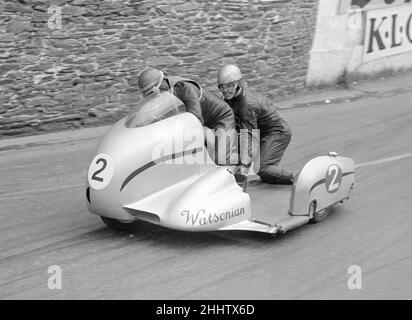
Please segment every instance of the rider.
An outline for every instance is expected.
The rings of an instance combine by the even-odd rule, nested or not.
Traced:
[[[280,117],[272,103],[260,95],[244,87],[242,80],[242,74],[240,70],[236,65],[230,64],[222,66],[217,75],[218,88],[222,92],[224,99],[230,106],[234,112],[238,128],[240,131],[240,171],[246,174],[251,164],[253,158],[257,153],[257,147],[260,141],[260,169],[257,173],[264,182],[274,184],[293,184],[294,178],[293,174],[279,166],[282,156],[290,141],[291,137],[291,131],[286,121]],[[243,148],[244,144],[248,147]]]
[[[227,103],[210,93],[201,88],[199,84],[193,80],[176,76],[168,76],[166,73],[154,68],[150,68],[141,72],[139,76],[138,83],[140,89],[143,95],[146,96],[157,90],[165,91],[169,91],[183,102],[187,111],[193,114],[198,118],[202,125],[213,130],[215,135],[210,136],[210,130],[205,131],[207,140],[209,146],[213,146],[217,155],[217,164],[228,164],[232,148],[236,133],[235,128],[235,121],[233,112]],[[218,146],[223,144],[224,152],[219,152]]]

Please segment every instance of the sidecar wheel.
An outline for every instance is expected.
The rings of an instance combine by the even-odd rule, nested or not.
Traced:
[[[124,231],[129,230],[133,228],[137,225],[138,222],[136,221],[129,221],[131,222],[119,220],[105,217],[101,217],[101,218],[106,225],[110,228],[117,231]]]
[[[314,200],[310,203],[309,208],[309,216],[313,215],[310,221],[312,223],[317,223],[325,219],[329,213],[330,209],[331,208],[326,208],[316,212],[316,208],[317,204],[315,200]]]

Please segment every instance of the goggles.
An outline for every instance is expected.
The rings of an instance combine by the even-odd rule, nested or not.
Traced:
[[[144,96],[147,96],[155,92],[159,92],[159,89],[165,76],[165,72],[160,71],[160,78],[153,81],[148,84],[143,88],[141,90]]]
[[[227,91],[227,90],[231,91],[235,89],[237,87],[238,83],[238,81],[234,81],[229,83],[223,84],[219,84],[218,87],[221,92]]]

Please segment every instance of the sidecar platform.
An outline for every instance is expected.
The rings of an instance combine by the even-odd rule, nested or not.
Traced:
[[[258,180],[253,180],[247,183],[247,192],[249,195],[251,200],[252,214],[253,219],[273,224],[285,218],[289,217],[289,210],[291,190],[292,189],[290,185],[274,185],[263,183]]]
[[[274,234],[283,233],[304,224],[308,223],[310,217],[306,216],[291,216],[289,213],[290,200],[292,187],[291,185],[274,185],[263,183],[260,180],[257,176],[249,176],[246,191],[249,195],[251,200],[252,213],[252,219],[240,222],[240,223],[221,229],[224,230],[244,230],[255,231]]]

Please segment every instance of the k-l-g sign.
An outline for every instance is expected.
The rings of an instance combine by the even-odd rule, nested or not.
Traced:
[[[412,6],[403,6],[399,7],[387,8],[379,10],[372,10],[367,12],[366,27],[363,62],[401,53],[412,50]]]
[[[397,6],[407,6],[412,5],[412,0],[340,0],[338,12],[341,14],[357,12],[362,11],[376,10],[378,9],[389,8]]]
[[[386,7],[391,6],[407,5],[408,3],[412,3],[412,0],[351,0],[350,5],[352,9],[362,9],[366,10],[377,9]],[[340,0],[343,1],[349,1],[347,0]]]

